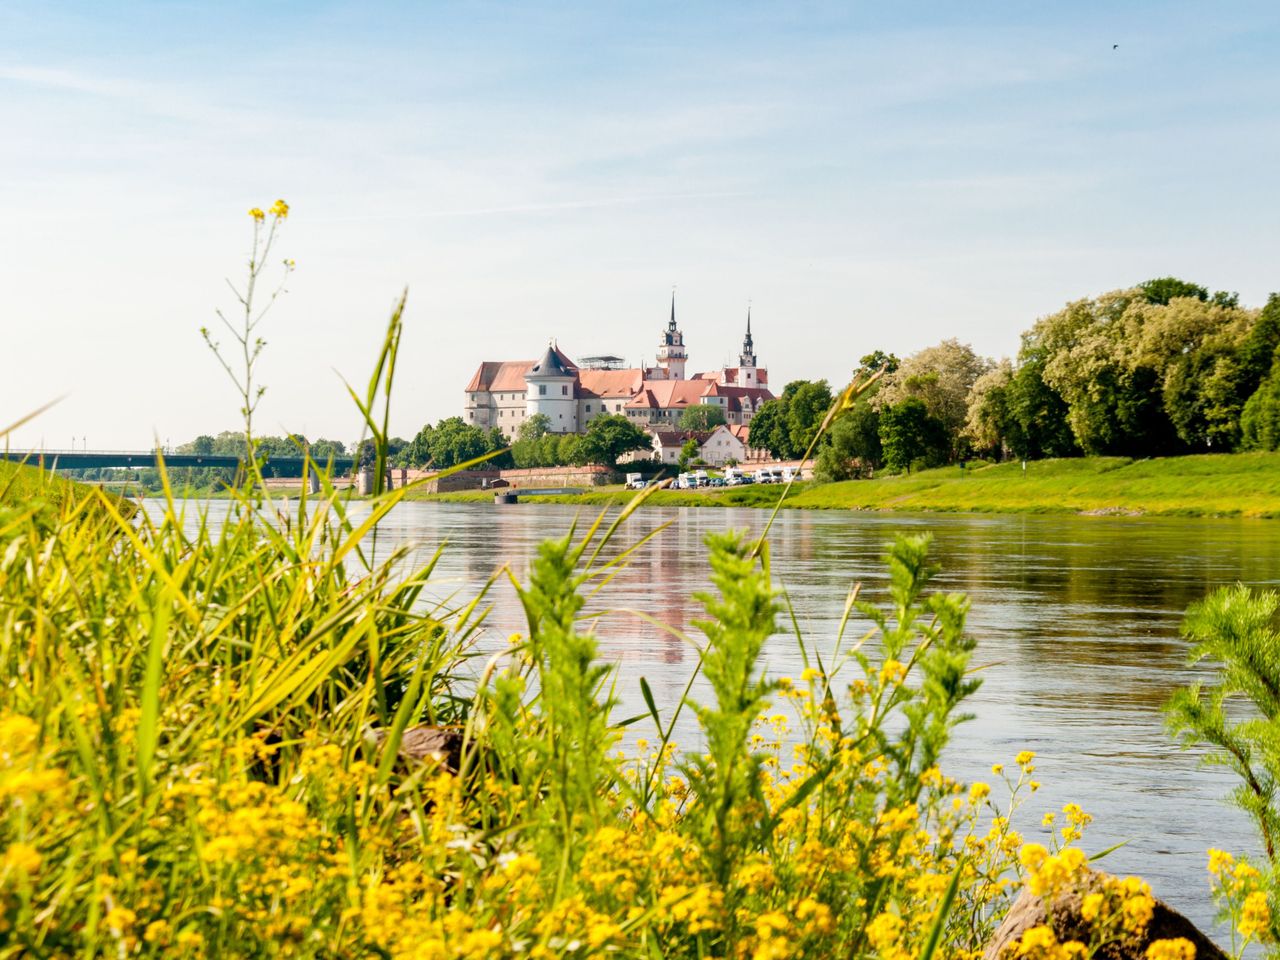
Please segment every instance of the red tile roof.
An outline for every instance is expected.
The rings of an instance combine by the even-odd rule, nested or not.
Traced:
[[[643,386],[643,371],[637,368],[617,370],[598,370],[588,369],[579,371],[580,396],[603,398],[632,398]]]

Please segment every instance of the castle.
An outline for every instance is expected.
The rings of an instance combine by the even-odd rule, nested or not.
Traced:
[[[687,355],[682,332],[677,325],[673,295],[669,321],[660,338],[654,367],[620,368],[616,357],[587,358],[580,367],[552,341],[539,361],[484,361],[466,386],[465,422],[487,430],[497,427],[509,438],[515,439],[520,425],[532,415],[545,414],[552,433],[585,433],[593,417],[605,414],[621,414],[650,431],[674,428],[683,410],[696,405],[714,405],[722,408],[728,425],[746,425],[764,402],[772,399],[766,369],[757,363],[748,309],[746,332],[737,366],[686,376]]]

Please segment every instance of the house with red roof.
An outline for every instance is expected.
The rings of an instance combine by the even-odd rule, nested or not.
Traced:
[[[711,404],[722,409],[729,427],[745,427],[764,402],[774,398],[769,389],[767,369],[757,363],[748,309],[746,332],[737,366],[686,376],[687,357],[681,329],[677,325],[673,295],[669,322],[661,334],[654,366],[622,368],[615,357],[592,358],[577,364],[552,341],[539,360],[483,361],[466,386],[464,418],[467,423],[487,430],[497,428],[514,440],[521,424],[537,413],[547,416],[552,433],[585,433],[594,418],[604,414],[621,414],[652,433],[674,431],[685,408]]]

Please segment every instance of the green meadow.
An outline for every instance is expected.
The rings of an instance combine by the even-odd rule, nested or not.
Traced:
[[[1280,453],[1242,453],[1139,460],[1117,457],[1056,459],[1028,462],[1025,469],[1020,462],[945,467],[903,475],[825,484],[799,483],[792,488],[784,505],[792,508],[959,512],[1010,512],[1213,516],[1280,517]],[[657,492],[648,502],[658,506],[711,506],[772,507],[781,493],[779,486],[753,486],[744,488]],[[632,494],[616,487],[578,495],[522,498],[531,503],[548,502],[603,504],[628,502]],[[433,495],[411,493],[409,498],[457,502],[488,502],[493,496],[488,491]]]

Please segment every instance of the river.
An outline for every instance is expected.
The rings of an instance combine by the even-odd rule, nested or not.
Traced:
[[[966,592],[972,600],[969,628],[978,641],[973,663],[984,666],[982,688],[967,704],[976,717],[958,728],[943,765],[953,776],[991,781],[990,764],[1034,749],[1042,789],[1021,811],[1014,824],[1028,839],[1044,839],[1041,814],[1074,800],[1095,817],[1083,844],[1092,853],[1125,841],[1100,864],[1107,870],[1146,877],[1155,892],[1207,930],[1213,926],[1204,855],[1209,845],[1244,853],[1258,849],[1251,826],[1224,798],[1235,782],[1225,770],[1201,767],[1198,754],[1180,751],[1164,730],[1161,705],[1175,688],[1208,673],[1188,667],[1179,628],[1184,608],[1216,587],[1230,584],[1275,585],[1280,578],[1280,523],[1268,521],[1013,515],[927,515],[782,511],[770,537],[775,577],[787,590],[806,640],[829,650],[850,584],[861,581],[866,600],[885,598],[884,547],[896,531],[932,531],[941,572],[933,582],[939,590]],[[592,510],[558,506],[403,503],[380,525],[379,550],[407,542],[420,557],[449,542],[433,585],[436,597],[468,597],[504,562],[520,575],[541,539],[565,534],[575,517],[590,518]],[[766,510],[655,508],[640,511],[627,523],[621,543],[630,544],[662,523],[673,520],[608,588],[602,607],[637,610],[686,629],[700,611],[689,595],[708,586],[703,539],[708,532],[731,528],[759,532],[767,518]],[[632,615],[616,612],[597,622],[602,654],[618,665],[623,716],[644,712],[637,679],[646,677],[664,714],[678,701],[697,656],[687,645]],[[521,613],[509,584],[496,590],[486,645],[500,646],[509,632],[522,628]],[[802,667],[794,638],[779,633],[765,650],[770,674],[799,676]],[[677,741],[696,747],[698,732],[688,711]]]

